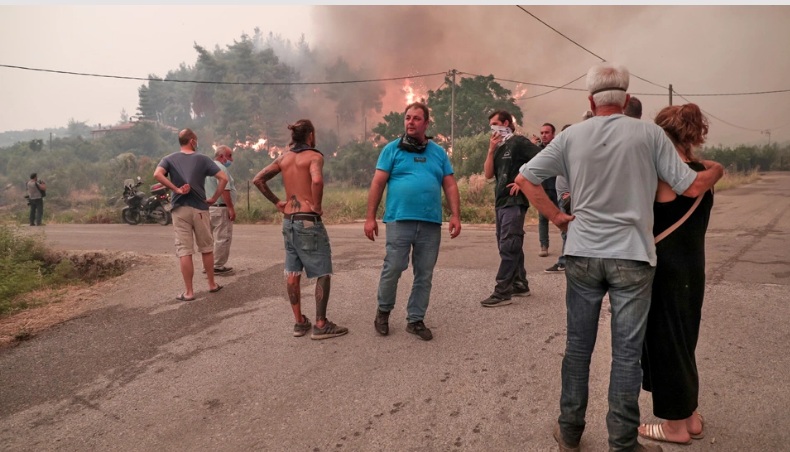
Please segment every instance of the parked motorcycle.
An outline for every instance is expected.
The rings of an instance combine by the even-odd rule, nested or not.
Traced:
[[[160,183],[155,184],[150,187],[151,195],[147,196],[142,192],[137,189],[143,184],[141,179],[138,175],[136,183],[133,179],[126,179],[124,182],[124,188],[123,199],[127,206],[122,211],[122,218],[125,223],[132,225],[140,224],[142,222],[154,222],[164,226],[169,224],[173,221],[170,212],[171,207],[169,194],[166,187]]]

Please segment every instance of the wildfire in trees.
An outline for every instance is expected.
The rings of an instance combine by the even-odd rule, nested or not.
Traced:
[[[423,101],[425,97],[425,95],[418,93],[415,87],[409,79],[406,79],[402,88],[402,90],[405,95],[406,105],[410,104],[414,102]]]
[[[264,149],[267,139],[260,138],[255,142],[248,140],[243,142],[238,139],[234,144],[234,148],[252,149],[256,152],[259,152]]]

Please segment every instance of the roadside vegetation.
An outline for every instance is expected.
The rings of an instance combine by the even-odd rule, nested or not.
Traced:
[[[14,226],[0,225],[0,272],[3,276],[0,280],[0,316],[46,304],[51,301],[51,297],[36,297],[34,294],[41,290],[51,290],[76,285],[86,285],[104,279],[120,275],[127,269],[130,261],[122,256],[97,253],[86,253],[74,254],[53,251],[46,246],[41,236],[31,236]]]

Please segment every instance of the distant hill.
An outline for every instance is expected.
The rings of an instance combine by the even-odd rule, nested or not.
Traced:
[[[11,146],[19,142],[29,142],[34,139],[39,139],[43,140],[46,148],[50,138],[50,132],[53,136],[53,139],[57,137],[62,138],[70,135],[67,127],[61,127],[59,128],[52,128],[37,130],[30,129],[19,131],[12,131],[0,132],[0,148],[3,148]]]

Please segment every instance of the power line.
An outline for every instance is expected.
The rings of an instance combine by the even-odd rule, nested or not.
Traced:
[[[326,85],[392,81],[446,75],[446,71],[427,74],[373,79],[314,82],[232,82],[189,80],[150,78],[88,73],[49,69],[27,67],[14,65],[0,64],[0,67],[32,71],[92,77],[147,81],[224,85],[280,86],[299,85]],[[532,86],[551,88],[553,90],[540,94],[543,95],[561,89],[576,91],[586,91],[586,89],[578,88],[568,88],[567,86],[583,77],[584,74],[569,82],[560,86],[493,77],[495,80],[516,83]],[[790,92],[790,89],[781,89],[779,90],[772,90],[749,92],[723,93],[703,93],[685,94],[691,97],[718,96],[738,96],[753,95],[774,94]],[[634,92],[633,95],[652,96],[665,96],[667,93],[642,93]],[[653,84],[664,89],[668,88],[632,74],[637,78]],[[457,73],[475,76],[483,76],[478,74],[460,71]]]
[[[606,60],[565,35],[519,5],[515,5],[520,9],[544,25],[571,42],[602,61]],[[773,91],[767,91],[747,93],[743,93],[693,94],[688,94],[688,96],[725,96],[746,95],[763,94],[789,92],[790,90],[777,90]],[[748,128],[736,125],[722,119],[700,108],[705,114],[723,123],[743,130],[761,132],[767,129],[756,129]],[[670,88],[651,81],[637,75],[638,74],[630,73],[636,78],[645,82],[664,89]],[[673,90],[671,90],[688,102],[692,102],[680,94]],[[639,94],[642,95],[654,95],[652,94]],[[786,127],[787,125],[778,127],[781,128]],[[545,94],[553,91],[550,91]]]
[[[183,83],[207,84],[220,85],[241,85],[264,86],[280,86],[303,85],[325,85],[376,82],[391,81],[427,77],[446,74],[446,72],[407,76],[376,79],[353,80],[337,81],[311,82],[231,82],[209,81],[169,79],[147,78],[87,73],[27,67],[12,65],[0,64],[0,67],[50,73],[84,76],[130,80]]]
[[[544,25],[571,42],[597,58],[602,61],[606,61],[606,60],[583,46],[577,42],[565,35],[542,20],[519,5],[515,5],[524,12],[543,24]]]

